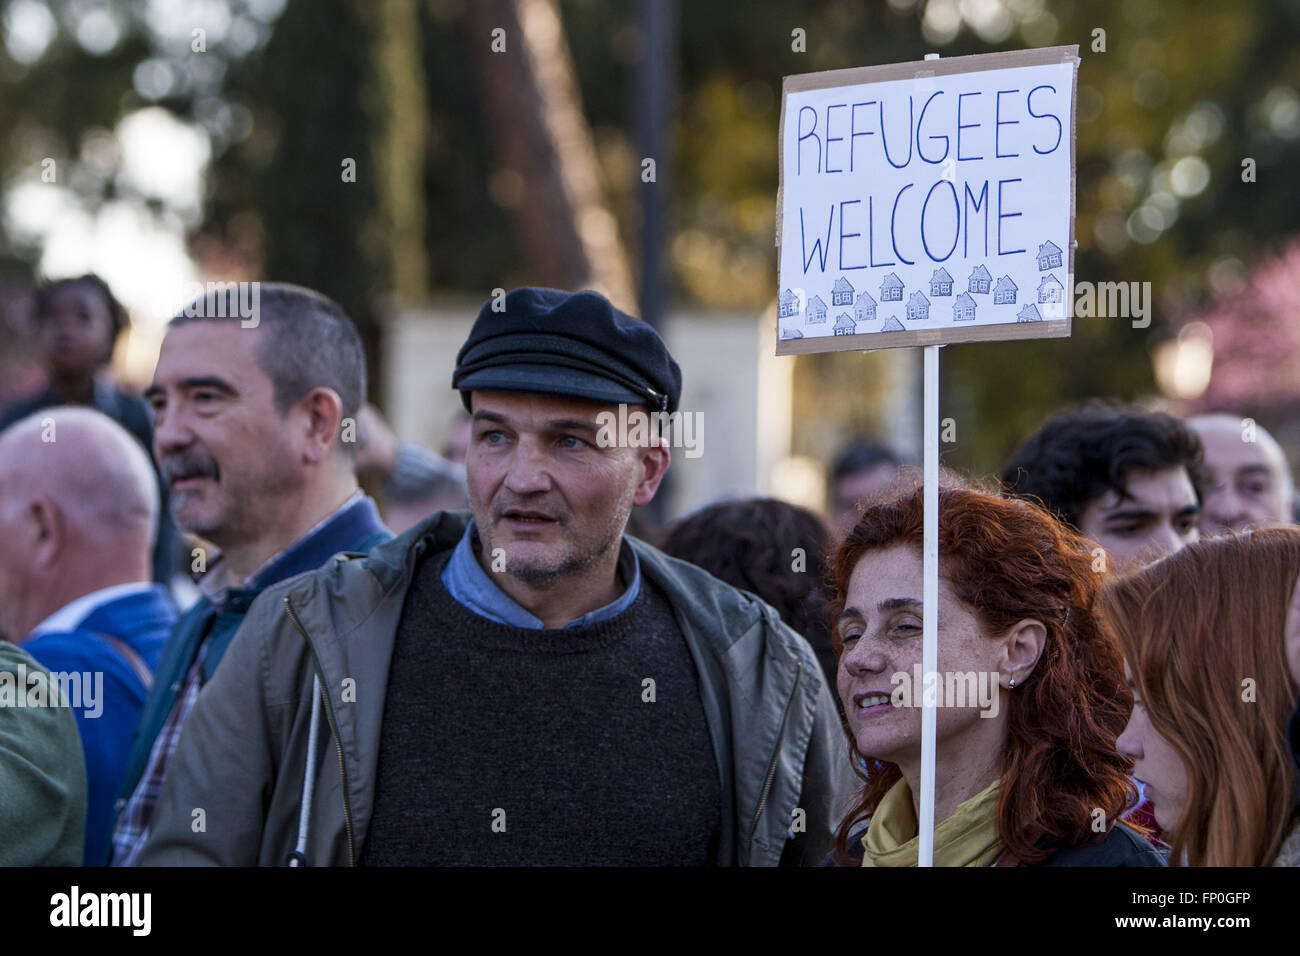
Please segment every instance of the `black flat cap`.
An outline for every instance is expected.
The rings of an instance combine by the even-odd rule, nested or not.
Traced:
[[[592,291],[572,293],[547,288],[525,287],[511,291],[504,298],[504,311],[493,311],[491,301],[483,306],[457,359],[451,387],[458,389],[468,411],[471,390],[503,390],[566,396],[613,404],[645,404],[655,411],[676,411],[681,393],[681,371],[658,334],[648,325],[618,310],[604,296]]]

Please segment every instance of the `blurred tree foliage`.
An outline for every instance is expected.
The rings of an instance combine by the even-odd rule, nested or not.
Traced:
[[[1298,228],[1300,180],[1287,172],[1300,155],[1300,5],[1288,0],[1026,0],[750,1],[697,0],[680,4],[670,261],[676,298],[722,309],[764,309],[775,296],[774,202],[781,79],[785,74],[918,59],[931,50],[949,56],[1057,44],[1079,44],[1076,280],[1151,282],[1157,297],[1151,329],[1136,329],[1125,319],[1077,318],[1071,339],[947,347],[944,352],[944,414],[956,419],[958,441],[947,463],[988,472],[1052,409],[1096,393],[1135,398],[1154,392],[1149,348],[1188,312],[1234,285],[1260,255]],[[192,230],[193,241],[254,250],[270,275],[318,286],[368,321],[392,282],[374,149],[385,109],[376,91],[375,11],[362,0],[274,0],[224,0],[230,24],[200,69],[182,37],[160,34],[150,18],[156,3],[105,0],[120,33],[110,48],[91,53],[77,28],[86,6],[69,0],[2,0],[7,52],[0,52],[0,173],[7,187],[37,174],[41,156],[78,160],[88,130],[110,129],[123,114],[154,101],[208,129],[215,147],[203,222]],[[494,153],[469,48],[490,38],[468,35],[463,0],[421,0],[417,13],[427,115],[423,165],[423,243],[430,291],[482,291],[530,279],[507,211],[526,197],[493,173]],[[635,263],[640,162],[634,137],[632,82],[641,47],[632,4],[561,0],[564,24],[598,149],[604,185]],[[36,6],[50,11],[59,28],[46,49],[30,63],[16,55],[8,28]],[[115,193],[112,175],[79,179],[82,198],[90,207]],[[159,94],[139,71],[143,62],[166,64],[179,79]],[[0,235],[0,254],[33,261],[39,251]],[[341,183],[340,160],[358,159],[357,183]],[[1241,179],[1245,158],[1256,161],[1256,183]],[[791,49],[795,29],[805,31],[807,53]]]

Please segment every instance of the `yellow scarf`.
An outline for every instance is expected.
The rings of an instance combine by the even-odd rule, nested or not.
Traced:
[[[999,779],[981,792],[960,804],[952,815],[934,828],[934,866],[958,867],[969,866],[984,867],[993,865],[1004,849],[998,830],[997,811],[1001,783]],[[881,799],[871,819],[869,829],[861,839],[865,850],[862,866],[918,866],[918,825],[911,793],[906,780],[901,778]]]

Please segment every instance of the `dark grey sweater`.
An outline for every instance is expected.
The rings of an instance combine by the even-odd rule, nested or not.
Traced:
[[[498,624],[470,612],[452,598],[439,580],[449,552],[427,558],[416,571],[396,635],[384,711],[373,812],[360,865],[710,865],[713,861],[721,804],[719,773],[700,700],[694,663],[665,596],[645,577],[633,606],[609,621],[572,629],[532,630]]]

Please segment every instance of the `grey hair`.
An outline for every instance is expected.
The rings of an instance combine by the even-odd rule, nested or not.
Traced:
[[[339,395],[343,418],[355,420],[367,391],[365,353],[357,328],[339,304],[324,295],[304,287],[286,283],[252,283],[254,294],[246,296],[242,287],[249,283],[213,283],[203,297],[193,302],[168,323],[173,327],[199,321],[237,321],[245,326],[251,319],[264,332],[257,354],[258,364],[272,382],[274,407],[282,415],[314,387],[328,387]],[[355,444],[343,443],[346,451],[354,452]]]

